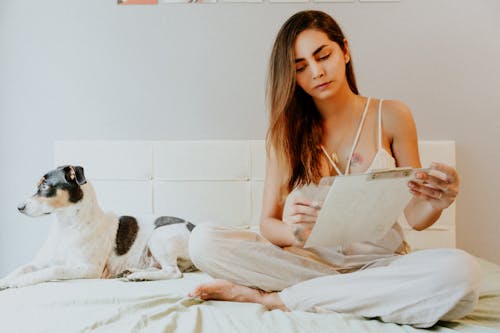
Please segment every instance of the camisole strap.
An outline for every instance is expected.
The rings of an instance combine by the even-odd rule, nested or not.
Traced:
[[[382,105],[383,99],[380,99],[379,103],[378,118],[378,150],[379,152],[381,148],[382,149],[382,109]]]
[[[368,97],[362,117],[358,126],[357,132],[350,152],[346,167],[344,174],[347,175],[349,174],[350,167],[352,159],[353,154],[359,140],[360,135],[366,116],[369,105],[371,99],[372,98]]]

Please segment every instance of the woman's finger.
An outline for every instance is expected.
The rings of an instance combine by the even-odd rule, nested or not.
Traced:
[[[455,168],[449,165],[442,163],[436,162],[432,162],[431,165],[431,169],[430,173],[432,174],[433,170],[435,170],[444,175],[445,175],[445,179],[442,179],[445,181],[450,184],[457,183],[458,183],[458,174]]]
[[[314,223],[316,221],[317,217],[304,214],[296,214],[288,217],[288,218],[290,222],[295,224],[300,223],[305,223],[310,222]]]
[[[321,201],[312,200],[305,198],[299,197],[295,197],[293,200],[292,204],[297,205],[305,206],[310,207],[317,209],[320,209],[322,206],[323,202]]]
[[[414,181],[410,181],[408,185],[412,191],[417,192],[421,195],[424,195],[430,198],[436,199],[438,200],[442,199],[443,196],[445,192],[441,189],[433,187],[428,186]]]
[[[319,210],[315,208],[309,206],[297,205],[293,205],[291,208],[290,216],[291,215],[301,214],[317,217]]]
[[[297,205],[310,206],[312,205],[313,201],[309,199],[301,197],[295,197],[292,203]]]
[[[414,182],[415,182],[421,185],[424,185],[432,187],[439,189],[443,191],[446,191],[450,185],[451,184],[444,180],[440,177],[422,172],[420,172],[416,174]]]

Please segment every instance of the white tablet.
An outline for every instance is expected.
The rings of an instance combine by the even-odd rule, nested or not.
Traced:
[[[364,174],[334,177],[333,183],[329,189],[313,229],[304,247],[329,247],[367,241],[375,241],[382,238],[390,230],[409,201],[411,197],[407,184],[410,179],[414,178],[415,171],[429,172],[429,169],[395,168],[396,169],[380,170]]]

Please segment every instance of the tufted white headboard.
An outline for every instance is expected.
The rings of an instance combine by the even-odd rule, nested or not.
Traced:
[[[84,167],[87,179],[93,183],[102,209],[121,215],[150,216],[169,215],[181,217],[194,223],[209,221],[229,225],[258,225],[260,216],[265,165],[265,144],[263,140],[251,140],[219,141],[58,141],[54,143],[55,165],[73,164]],[[438,222],[429,229],[419,232],[410,229],[407,224],[403,225],[409,242],[413,248],[455,247],[455,206],[453,205],[443,213]],[[455,165],[455,145],[453,141],[420,141],[419,146],[423,166],[428,166],[433,160]]]

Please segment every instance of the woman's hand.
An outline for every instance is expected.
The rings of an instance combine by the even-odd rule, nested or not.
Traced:
[[[323,203],[317,201],[313,201],[303,198],[297,197],[293,199],[293,203],[286,208],[283,214],[283,221],[288,224],[295,238],[295,242],[291,246],[302,247],[309,236],[316,221],[320,209]]]
[[[414,196],[425,199],[437,210],[442,210],[450,206],[454,202],[459,190],[459,179],[458,174],[455,168],[445,164],[433,162],[429,173],[421,172],[416,173],[415,179],[409,182],[410,191]]]

